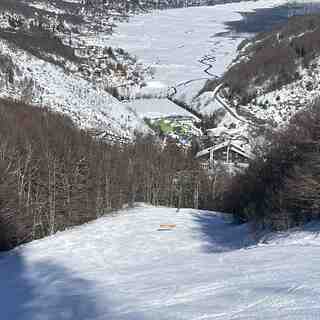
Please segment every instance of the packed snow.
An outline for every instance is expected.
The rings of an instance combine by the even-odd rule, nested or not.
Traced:
[[[159,320],[248,319],[317,319],[320,311],[319,256],[320,247],[319,224],[310,225],[304,230],[296,230],[292,233],[274,234],[264,238],[263,244],[255,243],[254,234],[248,225],[234,225],[227,216],[211,212],[187,209],[158,208],[142,206],[134,209],[124,210],[113,216],[101,218],[96,221],[20,247],[0,256],[1,306],[1,319],[30,320],[90,320],[142,320],[155,319]],[[159,231],[160,224],[172,224],[176,226],[170,230]]]

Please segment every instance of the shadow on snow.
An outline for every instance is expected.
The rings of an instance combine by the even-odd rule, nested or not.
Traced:
[[[98,315],[98,311],[96,307],[95,298],[92,292],[93,288],[89,282],[78,277],[61,267],[49,262],[43,262],[33,263],[29,265],[25,263],[23,257],[13,251],[9,255],[3,256],[0,260],[0,278],[1,288],[0,292],[1,306],[1,319],[6,320],[12,319],[17,320],[40,320],[62,319],[67,320],[75,319],[79,320],[84,319],[96,319]]]
[[[203,243],[203,248],[205,252],[212,253],[218,253],[231,251],[241,249],[254,244],[253,238],[250,234],[249,226],[246,224],[239,225],[232,222],[222,214],[202,213],[200,214],[194,214],[193,216],[195,221],[197,222],[200,233],[201,240]]]

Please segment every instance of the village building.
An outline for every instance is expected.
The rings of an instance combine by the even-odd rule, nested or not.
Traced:
[[[195,157],[199,160],[204,168],[208,169],[212,169],[219,164],[224,166],[231,170],[235,169],[239,169],[248,167],[250,160],[254,160],[254,154],[251,152],[245,149],[236,141],[229,140],[207,148],[198,152]]]

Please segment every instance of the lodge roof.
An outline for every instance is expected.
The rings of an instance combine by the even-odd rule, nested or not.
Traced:
[[[227,147],[231,148],[229,149],[239,154],[248,159],[254,159],[254,155],[250,152],[241,147],[239,144],[233,141],[226,141],[221,143],[210,147],[200,151],[196,154],[196,158],[199,158],[208,154],[211,152],[215,153],[215,152]]]

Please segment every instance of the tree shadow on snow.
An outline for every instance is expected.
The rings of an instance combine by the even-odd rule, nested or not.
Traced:
[[[107,314],[109,310],[98,310],[93,292],[94,288],[90,282],[82,279],[72,274],[67,270],[53,263],[44,261],[39,262],[25,263],[24,258],[15,251],[13,251],[2,256],[0,260],[0,281],[1,285],[0,290],[1,308],[0,312],[2,320],[67,320],[75,319],[80,320],[98,319],[98,313]],[[104,303],[107,307],[108,302]]]
[[[123,307],[122,300],[117,300],[114,296],[118,290],[104,284],[87,280],[59,265],[51,261],[44,260],[40,255],[38,260],[27,261],[29,259],[20,254],[18,249],[0,255],[0,300],[1,304],[0,315],[0,320],[146,320],[146,316],[133,306],[126,306],[125,310],[120,309]],[[106,277],[111,276],[106,273]]]
[[[238,225],[226,218],[224,215],[203,212],[199,214],[194,214],[193,217],[197,224],[197,228],[196,237],[199,237],[200,233],[200,239],[203,244],[203,251],[210,253],[218,253],[231,251],[240,249],[245,248],[249,246],[254,244],[255,242],[247,224]]]

